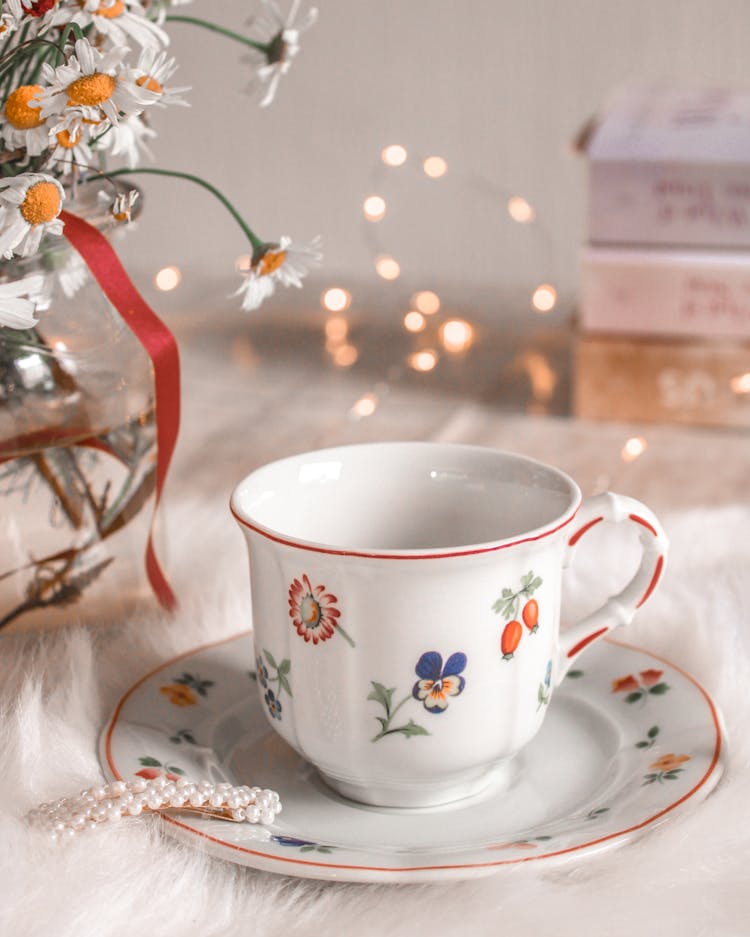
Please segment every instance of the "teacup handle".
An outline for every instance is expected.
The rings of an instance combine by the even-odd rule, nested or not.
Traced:
[[[653,592],[663,572],[668,548],[668,540],[658,520],[650,509],[633,498],[608,492],[586,499],[577,513],[566,547],[563,566],[567,568],[572,562],[578,543],[587,532],[603,521],[626,522],[637,524],[642,552],[640,565],[630,581],[621,592],[607,600],[605,604],[568,629],[561,635],[557,679],[561,680],[573,662],[584,649],[613,629],[630,622],[638,609],[643,605]]]

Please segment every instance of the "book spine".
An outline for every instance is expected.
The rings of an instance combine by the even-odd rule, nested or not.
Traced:
[[[589,235],[592,242],[604,243],[671,245],[728,248],[750,248],[750,173],[747,167],[730,164],[681,165],[631,160],[593,159],[590,164],[589,205]]]
[[[729,427],[750,427],[750,345],[731,342],[711,343],[689,342],[634,341],[595,336],[582,336],[577,339],[575,354],[574,409],[576,416],[587,419],[647,422],[668,422]]]
[[[580,320],[584,330],[620,334],[750,339],[750,254],[724,254],[695,251],[654,251],[590,247],[584,248],[581,257],[581,287]]]

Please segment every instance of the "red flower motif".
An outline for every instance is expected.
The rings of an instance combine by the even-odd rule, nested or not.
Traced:
[[[307,642],[312,641],[315,645],[333,636],[341,613],[336,606],[338,600],[336,596],[327,592],[325,586],[321,585],[312,586],[307,575],[303,573],[301,580],[294,579],[289,589],[289,613],[298,634]]]
[[[147,780],[152,780],[164,774],[166,778],[170,781],[176,781],[179,779],[179,775],[173,773],[168,771],[164,773],[159,768],[147,767],[141,769],[134,774]]]
[[[663,675],[663,671],[654,669],[647,669],[639,673],[640,681],[644,687],[649,687],[658,683]]]
[[[632,691],[640,689],[640,685],[637,679],[632,675],[628,675],[616,679],[612,681],[612,688],[611,692],[615,693],[620,692]]]

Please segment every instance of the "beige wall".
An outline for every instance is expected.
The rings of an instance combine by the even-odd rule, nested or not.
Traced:
[[[325,265],[318,282],[341,282],[387,308],[403,304],[413,288],[436,286],[457,305],[468,295],[488,304],[494,296],[528,291],[543,278],[557,283],[568,303],[576,284],[576,248],[584,234],[584,166],[568,152],[570,136],[617,84],[634,76],[672,77],[702,82],[749,82],[750,3],[736,0],[454,0],[320,0],[320,21],[308,35],[272,109],[259,110],[246,95],[247,76],[242,49],[205,32],[174,24],[172,49],[182,65],[176,78],[193,86],[191,109],[174,109],[159,116],[156,164],[198,172],[230,193],[260,235],[270,238],[285,233],[305,240],[320,232],[325,243]],[[146,183],[148,205],[139,236],[126,249],[130,264],[143,275],[172,262],[186,270],[185,291],[207,274],[217,279],[221,298],[234,286],[233,260],[246,249],[240,232],[207,195],[179,184]],[[377,228],[379,246],[399,258],[404,274],[396,284],[384,284],[375,275],[360,206],[364,195],[378,189],[389,200],[390,214]],[[440,181],[428,181],[413,162],[376,180],[379,150],[389,142],[401,142],[414,157],[436,153],[448,160],[449,174]],[[183,10],[230,25],[244,22],[247,0],[197,1]],[[509,222],[503,207],[507,192],[523,193],[536,205],[542,225],[534,232]]]

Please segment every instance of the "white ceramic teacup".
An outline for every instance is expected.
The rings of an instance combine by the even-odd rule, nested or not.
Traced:
[[[668,541],[650,509],[632,499],[608,493],[582,502],[579,487],[561,471],[524,457],[480,447],[418,443],[387,443],[343,447],[294,456],[262,467],[238,483],[230,505],[246,537],[249,550],[258,685],[270,723],[287,742],[318,769],[327,783],[342,795],[365,803],[402,807],[432,806],[472,795],[505,771],[511,757],[528,743],[540,727],[553,691],[577,656],[596,639],[630,619],[653,590],[663,570]],[[643,555],[631,582],[601,608],[560,635],[561,577],[582,534],[603,520],[636,524]]]

